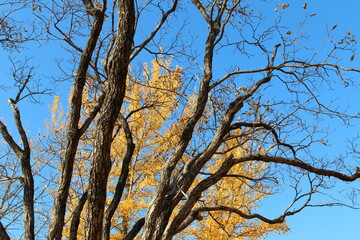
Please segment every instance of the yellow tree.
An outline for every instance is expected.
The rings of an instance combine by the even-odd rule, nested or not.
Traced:
[[[182,69],[178,67],[172,68],[169,60],[159,59],[152,61],[151,68],[146,64],[144,65],[143,78],[128,77],[129,93],[126,97],[127,108],[121,113],[128,121],[128,128],[132,133],[134,147],[132,155],[133,161],[128,163],[129,170],[125,187],[118,200],[114,215],[109,223],[114,233],[110,235],[110,239],[123,239],[128,233],[132,223],[137,220],[145,211],[156,188],[159,174],[165,161],[181,134],[180,130],[184,127],[185,121],[189,116],[193,102],[192,97],[180,119],[176,119],[176,112],[178,111],[180,87],[182,83]],[[250,184],[266,174],[266,164],[249,166],[245,165],[233,168],[234,175],[226,178],[208,191],[197,208],[224,205],[235,207],[245,206],[249,210],[256,209],[260,200],[271,194],[271,188],[263,184]],[[217,213],[210,213],[206,216],[202,216],[199,223],[195,222],[179,234],[179,239],[192,236],[198,239],[209,239],[213,236],[217,236],[221,239],[238,238],[257,239],[272,232],[284,233],[288,230],[285,224],[272,225],[261,223],[261,221],[250,221],[218,209]],[[80,142],[76,163],[73,187],[70,193],[68,205],[67,226],[64,230],[64,235],[69,237],[75,229],[71,219],[76,208],[85,203],[81,199],[88,185],[82,179],[88,178],[88,165],[90,154],[87,150],[93,138],[93,127],[89,129]],[[114,136],[111,155],[113,166],[109,179],[108,189],[109,193],[106,213],[110,212],[110,205],[115,204],[114,195],[118,195],[117,191],[118,185],[122,183],[118,175],[122,171],[124,162],[121,157],[126,154],[123,147],[126,143],[125,130],[120,120],[118,128]],[[51,107],[52,117],[48,125],[49,136],[58,136],[47,146],[56,147],[58,149],[41,149],[45,152],[56,152],[60,155],[56,159],[61,159],[64,152],[63,145],[63,135],[66,129],[67,115],[61,106],[59,96],[56,96],[54,102]],[[226,154],[221,155],[206,167],[209,173],[216,171],[223,160],[231,154],[241,156],[243,152],[236,139],[230,139],[223,150]],[[94,97],[91,93],[93,87],[90,83],[86,88],[83,101],[85,106],[82,118],[86,119],[89,113],[88,109],[94,105]],[[77,231],[77,238],[84,238],[84,214],[82,214]],[[200,176],[193,184],[197,184],[204,176]],[[209,121],[209,117],[204,117],[203,122]],[[242,171],[243,176],[235,174]],[[184,157],[184,164],[188,158]]]
[[[244,212],[249,213],[257,209],[261,203],[261,200],[271,195],[273,191],[269,185],[262,183],[262,179],[267,178],[267,166],[264,162],[260,164],[244,164],[236,166],[228,173],[226,177],[210,188],[204,195],[201,202],[199,202],[193,210],[193,214],[201,221],[195,221],[195,226],[183,230],[178,239],[183,239],[191,235],[195,239],[211,239],[214,235],[218,239],[264,239],[265,236],[272,233],[285,233],[288,229],[285,223],[272,225],[258,220],[254,220],[245,217],[238,209]],[[239,147],[238,139],[230,139],[221,151],[224,153],[207,166],[208,174],[217,171],[225,158],[231,155],[240,157],[245,154],[245,150]],[[200,215],[200,212],[207,212],[207,216]]]

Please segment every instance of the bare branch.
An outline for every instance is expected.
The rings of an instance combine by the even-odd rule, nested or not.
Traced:
[[[88,193],[86,190],[81,197],[73,213],[73,215],[71,221],[70,230],[70,234],[69,239],[71,240],[75,240],[77,239],[78,227],[79,227],[81,214],[83,210],[85,204],[87,200],[87,197]]]
[[[178,0],[174,0],[172,7],[167,11],[165,12],[163,12],[162,16],[159,22],[155,28],[150,34],[144,42],[134,48],[135,51],[132,54],[130,58],[130,61],[132,61],[148,44],[156,35],[161,28],[164,24],[171,13],[173,13],[176,9],[178,2]]]
[[[260,219],[260,220],[269,224],[276,224],[283,223],[285,219],[285,215],[284,217],[283,215],[279,217],[274,219],[270,219],[263,216],[259,214],[247,214],[240,210],[232,207],[220,206],[216,206],[218,207],[203,207],[197,208],[192,211],[196,212],[200,212],[219,211],[226,211],[234,213],[238,215],[243,218],[248,219],[253,219],[255,218]],[[286,214],[287,217],[290,214]]]
[[[131,230],[126,236],[123,240],[130,240],[134,239],[144,225],[145,223],[145,218],[142,218],[138,220],[135,224]]]
[[[125,117],[120,114],[119,117],[120,122],[123,129],[124,130],[127,143],[126,153],[122,161],[122,167],[121,171],[120,176],[116,185],[114,196],[109,206],[105,212],[104,219],[103,239],[106,240],[110,239],[110,234],[111,220],[117,208],[120,201],[128,179],[130,163],[135,149],[135,145],[133,141],[132,134],[129,125],[126,120]]]
[[[71,106],[70,119],[68,127],[67,149],[62,166],[62,175],[59,184],[59,188],[56,196],[54,205],[52,223],[51,223],[48,237],[49,239],[60,240],[62,235],[62,229],[64,225],[64,221],[66,205],[73,169],[74,159],[80,137],[78,126],[80,118],[83,91],[86,80],[88,68],[102,28],[105,16],[106,4],[103,4],[103,10],[94,12],[94,22],[85,47],[81,55],[80,60],[76,74],[74,84],[74,91],[71,100]],[[90,1],[85,1],[86,6],[92,11]]]
[[[250,123],[243,122],[239,122],[232,124],[230,127],[231,130],[243,127],[256,128],[262,128],[270,131],[273,135],[277,144],[280,145],[284,146],[288,148],[292,151],[294,157],[296,158],[296,152],[294,148],[294,147],[289,144],[281,142],[278,136],[278,135],[273,127],[265,123]]]
[[[5,124],[1,121],[0,122],[0,130],[3,137],[9,145],[18,156],[21,156],[23,152],[23,151],[17,144],[13,139],[11,135],[9,133],[7,129]]]
[[[198,8],[201,13],[203,17],[209,25],[212,22],[211,17],[207,14],[206,10],[202,4],[199,0],[192,0],[192,1],[197,8]]]
[[[258,155],[254,155],[246,156],[234,159],[234,163],[236,164],[244,162],[253,161],[269,162],[276,163],[285,164],[291,166],[297,167],[322,176],[334,177],[339,179],[343,181],[353,181],[359,178],[360,178],[360,172],[357,172],[352,175],[346,175],[335,171],[318,168],[312,166],[304,162],[298,160],[294,160],[276,156],[260,155],[259,153]]]
[[[34,203],[34,182],[32,170],[30,160],[31,150],[29,144],[27,135],[24,129],[21,121],[19,109],[15,105],[15,101],[9,98],[9,104],[13,110],[14,118],[17,129],[22,141],[23,149],[21,149],[19,145],[15,143],[12,137],[7,130],[6,126],[0,120],[0,131],[4,138],[20,160],[22,172],[21,182],[24,188],[23,200],[24,212],[24,222],[25,238],[31,240],[35,239],[35,226]]]

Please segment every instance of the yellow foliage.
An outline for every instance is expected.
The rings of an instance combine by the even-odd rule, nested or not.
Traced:
[[[256,210],[261,199],[265,198],[273,192],[267,186],[260,182],[250,180],[260,178],[267,167],[265,163],[251,164],[240,164],[233,167],[225,178],[224,178],[208,190],[205,193],[201,200],[201,204],[198,203],[197,207],[201,207],[205,206],[210,207],[223,206],[232,207],[240,210],[247,214],[251,213],[251,211]],[[194,222],[191,226],[182,231],[177,239],[182,239],[186,237],[192,237],[192,239],[213,239],[214,235],[218,240],[227,239],[263,239],[262,237],[270,233],[284,233],[289,230],[286,223],[273,225],[267,224],[259,220],[247,220],[234,213],[223,211],[212,211],[202,216],[203,220]],[[228,141],[221,150],[226,154],[217,156],[206,168],[207,172],[213,173],[219,168],[226,157],[232,154],[236,157],[243,155],[243,150],[239,146],[235,138]]]
[[[142,78],[128,77],[127,93],[121,114],[126,117],[131,130],[135,147],[127,183],[122,199],[112,220],[113,231],[110,239],[122,239],[139,216],[143,216],[157,186],[160,171],[179,139],[181,132],[191,112],[195,98],[187,95],[188,102],[178,110],[179,102],[178,93],[182,83],[182,70],[179,66],[174,68],[170,66],[170,60],[162,59],[153,60],[150,67],[144,63]],[[215,206],[224,205],[237,208],[247,213],[258,208],[257,202],[271,193],[271,189],[264,185],[251,183],[250,178],[260,177],[267,168],[266,164],[242,164],[234,167],[229,174],[234,176],[225,178],[206,191],[201,200],[203,206]],[[203,215],[203,221],[196,221],[179,234],[178,239],[190,238],[195,239],[213,239],[214,235],[218,239],[259,239],[270,232],[287,232],[286,224],[276,225],[269,225],[256,220],[246,220],[235,214],[218,211]],[[75,208],[81,195],[85,190],[91,151],[91,140],[95,130],[91,127],[82,138],[76,158],[74,180],[74,186],[71,190],[68,204],[67,227],[64,231],[65,236],[69,236],[69,226],[71,218],[71,213]],[[112,145],[111,154],[113,165],[108,183],[108,204],[110,203],[122,166],[122,159],[125,154],[126,139],[124,133],[121,129],[115,137]],[[226,142],[220,150],[225,153],[217,155],[204,169],[211,174],[218,169],[223,161],[230,153],[237,157],[243,155],[243,151],[238,145],[238,140],[234,138]],[[47,124],[50,131],[64,132],[67,117],[64,113],[59,103],[60,99],[57,95],[51,108],[52,114],[51,122]],[[96,102],[96,97],[92,92],[93,83],[90,76],[83,96],[84,108],[82,112],[82,119],[85,119]],[[208,123],[211,112],[208,108],[201,121],[204,125]],[[78,238],[84,233],[83,221],[79,226]],[[194,182],[192,188],[204,177],[199,176]],[[184,163],[188,160],[186,155],[180,160]],[[57,149],[61,155],[61,145],[59,144]],[[58,139],[59,143],[64,139]]]

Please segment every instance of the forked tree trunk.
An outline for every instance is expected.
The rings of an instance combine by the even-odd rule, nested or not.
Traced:
[[[109,74],[107,84],[106,95],[102,110],[96,123],[96,127],[95,134],[89,182],[88,203],[86,221],[85,240],[97,240],[101,239],[102,234],[104,211],[106,196],[106,190],[108,177],[111,167],[110,152],[114,127],[120,111],[125,94],[128,69],[133,43],[135,23],[135,19],[134,4],[133,0],[118,0],[118,19],[117,34],[114,48],[112,53],[112,57],[108,71]]]
[[[24,218],[24,238],[27,240],[35,240],[35,225],[34,202],[34,181],[31,166],[31,151],[27,135],[21,121],[20,112],[17,106],[14,104],[18,103],[12,99],[9,99],[9,103],[13,111],[15,123],[23,145],[23,149],[15,142],[13,138],[9,133],[5,125],[0,121],[0,132],[1,134],[17,156],[20,158],[20,163],[22,171],[21,183],[23,187],[23,196]],[[0,228],[0,232],[4,231],[5,238],[6,240],[5,230],[1,224]],[[0,236],[4,235],[2,232]]]
[[[77,75],[74,84],[73,94],[71,100],[71,107],[70,118],[66,143],[66,150],[61,168],[61,176],[58,187],[57,193],[54,204],[48,237],[46,238],[49,240],[61,240],[63,231],[67,199],[68,201],[69,190],[73,173],[73,166],[79,140],[86,127],[84,124],[80,129],[79,124],[82,101],[82,96],[84,87],[86,80],[88,68],[91,61],[91,58],[101,32],[104,20],[104,14],[105,8],[101,11],[97,9],[96,12],[92,5],[92,9],[88,9],[94,17],[94,22],[86,45],[82,53],[77,71]]]

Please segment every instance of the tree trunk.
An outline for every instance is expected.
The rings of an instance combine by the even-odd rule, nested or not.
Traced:
[[[48,240],[60,240],[62,237],[66,208],[66,203],[68,198],[70,185],[73,172],[74,159],[76,154],[78,143],[82,133],[79,129],[79,123],[82,100],[82,96],[83,90],[86,80],[87,73],[93,52],[96,46],[102,27],[104,20],[104,14],[105,8],[102,11],[98,10],[94,12],[94,23],[92,28],[86,45],[82,53],[77,71],[77,76],[74,85],[74,90],[71,102],[71,107],[70,120],[66,145],[66,150],[61,171],[61,176],[56,197],[55,198],[51,222],[48,236]]]
[[[30,154],[21,158],[21,162],[23,174],[22,182],[24,189],[23,203],[24,207],[24,213],[25,239],[28,240],[34,240],[35,238],[35,231],[34,233],[35,227],[34,204],[34,182],[31,170],[30,161]]]
[[[10,238],[6,231],[6,230],[0,221],[0,239],[3,240],[10,240]]]
[[[134,3],[132,0],[118,0],[118,21],[116,41],[112,54],[112,59],[108,71],[109,75],[107,83],[107,91],[102,110],[96,123],[96,127],[92,159],[90,171],[88,200],[87,217],[85,236],[85,240],[99,240],[102,236],[103,221],[106,196],[107,179],[111,168],[110,151],[114,126],[119,114],[125,94],[129,60],[132,48],[133,42],[135,22]]]
[[[133,143],[132,134],[129,126],[124,117],[121,114],[119,117],[121,125],[124,130],[126,136],[127,142],[127,150],[122,162],[122,167],[120,176],[117,184],[115,190],[114,196],[109,206],[105,212],[103,223],[103,235],[102,240],[109,240],[110,236],[111,220],[118,206],[123,194],[128,177],[131,160],[135,148],[135,144]]]
[[[20,113],[19,109],[15,105],[17,102],[12,99],[9,99],[9,104],[13,111],[16,127],[21,138],[23,146],[23,149],[15,142],[13,138],[9,133],[5,125],[0,121],[0,132],[6,141],[12,149],[16,155],[20,158],[20,163],[22,171],[21,183],[24,189],[23,199],[24,213],[24,240],[35,240],[35,225],[34,202],[34,181],[32,173],[31,164],[31,151],[27,135],[21,121]]]

